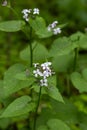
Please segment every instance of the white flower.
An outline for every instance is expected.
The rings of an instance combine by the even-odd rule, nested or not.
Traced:
[[[49,62],[44,62],[46,63],[41,64],[41,67],[44,69],[42,70],[49,69],[49,66],[53,63]]]
[[[33,75],[34,73],[35,79],[36,77],[38,81],[39,79],[40,86],[48,86],[48,82],[47,78],[51,76],[53,73],[51,69],[51,67],[52,63],[50,62],[44,62],[46,63],[42,63],[41,65],[38,63],[34,63],[35,70],[33,70]]]
[[[33,64],[35,68],[39,65],[39,63],[35,63]]]
[[[42,72],[38,69],[33,71],[35,77],[42,76],[43,76]]]
[[[22,10],[23,16],[23,18],[27,21],[29,21],[29,14],[31,9],[27,10],[29,9],[24,9]]]
[[[52,31],[54,35],[56,35],[60,33],[61,33],[61,29],[58,27],[57,29],[56,27],[58,23],[58,21],[54,21],[51,25],[50,23],[48,27],[47,26],[48,31]]]
[[[24,9],[23,8],[22,13],[26,15],[27,14],[30,12],[28,9]]]
[[[33,14],[39,14],[39,9],[38,8],[34,8],[33,10]]]
[[[54,30],[53,28],[53,33],[56,35],[60,33],[61,33],[61,29],[59,28],[55,28]]]
[[[7,6],[8,2],[7,4],[7,0],[5,0],[2,4],[2,6]]]
[[[52,30],[51,23],[47,28],[48,31],[51,31],[51,28]]]
[[[40,82],[40,86],[48,86],[48,84],[47,79],[41,79]]]
[[[58,21],[54,21],[51,25],[52,28],[55,28],[58,23]]]
[[[36,14],[39,14],[39,9],[37,8],[32,9],[34,10],[30,9],[24,9],[22,10],[23,16],[23,18],[26,20],[24,21],[29,21],[29,17],[31,17]]]

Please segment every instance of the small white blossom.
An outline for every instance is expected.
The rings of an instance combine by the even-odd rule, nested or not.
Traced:
[[[7,0],[5,0],[2,4],[2,6],[7,6],[8,2],[7,4]]]
[[[50,24],[47,28],[48,31],[50,32],[52,28],[51,28]]]
[[[49,69],[49,66],[53,63],[49,62],[48,62],[41,64],[41,67],[44,69],[42,70]]]
[[[40,82],[40,86],[48,86],[47,79],[41,79]]]
[[[35,76],[35,77],[42,76],[43,76],[43,75],[39,69],[35,70],[33,72]]]
[[[54,21],[51,25],[52,28],[55,28],[58,23],[58,21]]]
[[[30,17],[32,17],[36,14],[39,14],[39,9],[37,8],[32,9],[34,10],[30,9],[24,9],[22,10],[23,16],[23,18],[26,19],[24,20],[28,22]]]
[[[34,69],[33,73],[36,79],[37,78],[39,80],[40,86],[48,86],[48,82],[47,78],[51,76],[53,74],[51,68],[52,63],[50,62],[46,62],[40,65],[39,63],[34,63],[35,71]]]
[[[33,10],[33,14],[39,14],[39,9],[38,8],[34,8]]]
[[[61,33],[61,29],[59,28],[55,28],[54,30],[53,28],[53,33],[56,35],[60,33]]]
[[[30,10],[26,9],[24,9],[22,10],[23,16],[23,18],[27,21],[29,21],[29,16]]]
[[[35,63],[33,64],[35,68],[39,65],[39,63]]]
[[[47,26],[48,31],[52,31],[54,35],[56,35],[60,33],[61,33],[61,29],[58,27],[57,29],[56,27],[58,23],[58,21],[54,21],[51,25],[50,23],[48,27]]]

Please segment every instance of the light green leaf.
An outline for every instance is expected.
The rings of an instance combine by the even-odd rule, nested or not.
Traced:
[[[45,38],[49,37],[53,35],[53,33],[48,31],[46,25],[45,20],[41,17],[36,17],[35,19],[31,19],[29,20],[30,26],[34,29],[36,34],[37,34],[39,38]]]
[[[52,87],[48,89],[47,90],[47,94],[52,98],[58,101],[63,102],[64,102],[63,98],[58,89],[54,86],[55,87]]]
[[[5,92],[3,93],[5,97],[6,97],[22,89],[23,88],[25,88],[31,86],[31,85],[34,81],[33,79],[32,81],[30,77],[30,79],[25,81],[26,80],[20,80],[14,77],[16,76],[16,75],[24,71],[25,69],[26,71],[26,67],[24,65],[20,64],[16,64],[14,65],[8,69],[5,73],[3,84],[4,86],[3,90],[4,89],[3,91]]]
[[[50,119],[47,123],[47,125],[49,129],[50,130],[59,130],[57,129],[66,130],[70,130],[70,129],[63,121],[56,119]]]
[[[87,68],[85,68],[82,72],[83,79],[84,78],[87,82]]]
[[[37,42],[33,42],[35,43],[32,43],[33,49],[33,61],[34,63],[39,62],[39,63],[42,62],[46,61],[46,60],[48,56],[48,51],[45,46]],[[27,47],[27,48],[22,51],[21,51],[20,55],[21,59],[28,61],[29,61],[30,53],[30,46]]]
[[[29,96],[25,95],[25,96],[20,97],[14,100],[4,111],[0,117],[1,118],[14,117],[23,115],[33,110],[35,106],[35,104],[33,103],[28,103],[32,100],[31,99]]]
[[[60,55],[62,56],[57,56],[53,57],[52,64],[54,71],[59,72],[66,72],[70,67],[71,69],[72,64],[73,66],[74,54],[70,53],[71,54]]]
[[[30,81],[30,84],[32,81],[32,84],[35,80],[34,76],[29,73],[28,77],[25,70],[24,72],[19,73],[15,75],[15,78],[19,80],[20,80],[24,81],[22,80],[26,81]]]
[[[20,20],[14,20],[10,21],[0,22],[0,29],[1,31],[10,32],[15,32],[21,30],[25,24],[25,22]]]
[[[87,35],[84,34],[82,38],[80,38],[79,43],[80,48],[83,49],[87,50]]]
[[[81,38],[82,39],[84,36],[85,35],[81,32],[77,32],[73,34],[68,38],[73,42],[79,42]]]
[[[57,77],[53,76],[49,78],[48,81],[49,85],[48,88],[45,89],[48,95],[52,98],[56,100],[64,103],[64,102],[63,98],[58,89],[57,87],[56,89],[56,78]]]
[[[54,56],[58,56],[68,54],[73,51],[77,46],[78,48],[78,44],[76,42],[74,43],[70,41],[67,37],[61,37],[63,38],[59,38],[54,41],[51,47],[50,51],[50,55],[54,57]]]
[[[77,42],[77,43],[81,49],[87,49],[87,35],[83,34],[85,33],[79,32],[77,32],[75,33],[69,37],[72,42]]]
[[[76,87],[79,91],[80,92],[87,92],[87,82],[81,74],[77,72],[73,72],[70,77],[71,77],[71,80],[75,88]]]

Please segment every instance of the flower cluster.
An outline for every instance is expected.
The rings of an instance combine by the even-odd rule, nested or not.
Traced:
[[[24,9],[22,10],[23,16],[23,18],[26,20],[24,21],[29,21],[29,17],[36,15],[39,15],[39,9],[37,8],[33,8],[35,9]]]
[[[61,33],[61,29],[58,27],[56,27],[58,23],[58,21],[55,21],[51,24],[49,24],[48,29],[48,31],[53,31],[53,34],[56,35],[60,33]]]
[[[2,4],[2,6],[7,6],[8,2],[7,4],[7,0],[4,0]]]
[[[34,65],[35,69],[33,72],[33,73],[36,79],[37,78],[39,80],[40,86],[48,86],[48,82],[47,78],[53,74],[52,69],[51,71],[51,67],[52,63],[50,62],[46,62],[40,65],[39,63],[35,63]]]

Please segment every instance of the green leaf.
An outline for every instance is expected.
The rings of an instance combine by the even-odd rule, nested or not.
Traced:
[[[29,21],[30,25],[34,30],[36,34],[37,34],[39,38],[45,38],[49,37],[53,35],[53,33],[48,31],[46,25],[45,20],[41,17],[37,17],[34,19],[30,19]]]
[[[76,87],[79,91],[80,92],[87,92],[87,82],[81,74],[77,72],[73,72],[70,77],[71,77],[71,80],[75,88]]]
[[[48,81],[49,85],[48,88],[45,89],[48,95],[52,98],[56,100],[64,103],[64,102],[63,98],[58,89],[57,87],[56,89],[56,78],[57,77],[53,76],[49,78]]]
[[[22,28],[25,24],[25,22],[20,20],[14,20],[10,21],[0,22],[0,29],[1,31],[10,32],[15,32],[21,30]]]
[[[82,39],[84,36],[85,35],[81,32],[77,32],[73,34],[68,38],[73,42],[79,42],[81,38]]]
[[[55,87],[56,85],[56,80],[55,76],[51,76],[53,77],[48,78],[48,85],[49,83],[48,87],[44,87],[43,85],[41,92],[43,92],[40,94],[45,94],[56,100],[64,103],[64,101],[61,94],[60,94],[59,90]],[[36,85],[35,85],[31,88],[35,89],[33,90],[38,93],[40,89],[40,86]]]
[[[63,121],[56,119],[50,119],[47,123],[47,125],[49,129],[50,130],[59,130],[57,129],[66,130],[70,130],[70,129]]]
[[[29,80],[23,80],[22,78],[22,80],[15,78],[16,75],[24,71],[25,69],[26,71],[26,67],[24,65],[20,64],[16,64],[14,65],[8,69],[5,73],[3,84],[4,86],[3,90],[4,89],[3,91],[5,92],[3,93],[5,97],[6,97],[22,89],[23,88],[25,88],[31,86],[32,83],[33,85],[34,80],[30,78]]]
[[[85,49],[87,49],[87,37],[84,33],[80,32],[77,32],[75,33],[69,37],[72,42],[77,42],[80,48]]]
[[[66,37],[61,37],[63,38],[59,38],[54,41],[51,47],[50,51],[50,55],[54,57],[54,56],[58,56],[68,54],[71,52],[73,51],[71,50],[74,50],[77,46],[78,48],[78,44],[76,43],[77,42],[73,43]]]
[[[35,80],[34,76],[30,73],[30,69],[29,68],[29,72],[28,76],[26,71],[19,73],[18,72],[15,76],[16,79],[20,80],[24,81],[22,80],[27,81],[29,81],[33,83]]]
[[[0,117],[1,118],[14,117],[23,115],[33,110],[35,106],[36,105],[32,103],[28,103],[32,100],[31,99],[29,96],[25,95],[25,96],[20,97],[14,100],[4,111]]]
[[[48,130],[47,126],[43,125],[42,125],[38,127],[37,130]]]
[[[3,97],[4,99],[3,91],[4,93],[3,88],[3,80],[0,80],[0,102]]]
[[[79,116],[78,118],[78,114],[80,117],[80,112],[79,114],[76,105],[75,107],[73,103],[67,100],[64,100],[64,103],[56,101],[57,100],[50,99],[50,103],[51,107],[49,108],[43,108],[42,111],[37,120],[37,126],[44,125],[46,124],[49,119],[55,118],[61,120],[70,125],[73,124],[78,124]]]
[[[83,49],[87,50],[87,35],[84,34],[82,38],[80,38],[79,45],[81,49]]]
[[[74,54],[69,53],[71,54],[60,55],[62,56],[57,56],[53,57],[52,62],[52,64],[54,71],[59,72],[67,72],[68,69],[71,68],[72,64],[73,66]]]
[[[35,43],[32,43],[33,49],[33,61],[34,63],[39,62],[40,63],[46,61],[46,60],[48,56],[48,51],[45,46],[37,42],[33,42]],[[27,48],[22,51],[21,51],[20,55],[21,59],[25,60],[29,62],[30,52],[30,46],[27,47]]]
[[[52,88],[47,89],[47,94],[52,98],[58,101],[63,102],[64,102],[64,101],[61,94],[60,94],[59,90],[55,87],[50,87]]]
[[[87,82],[87,68],[85,68],[82,72],[83,79],[84,78]]]

